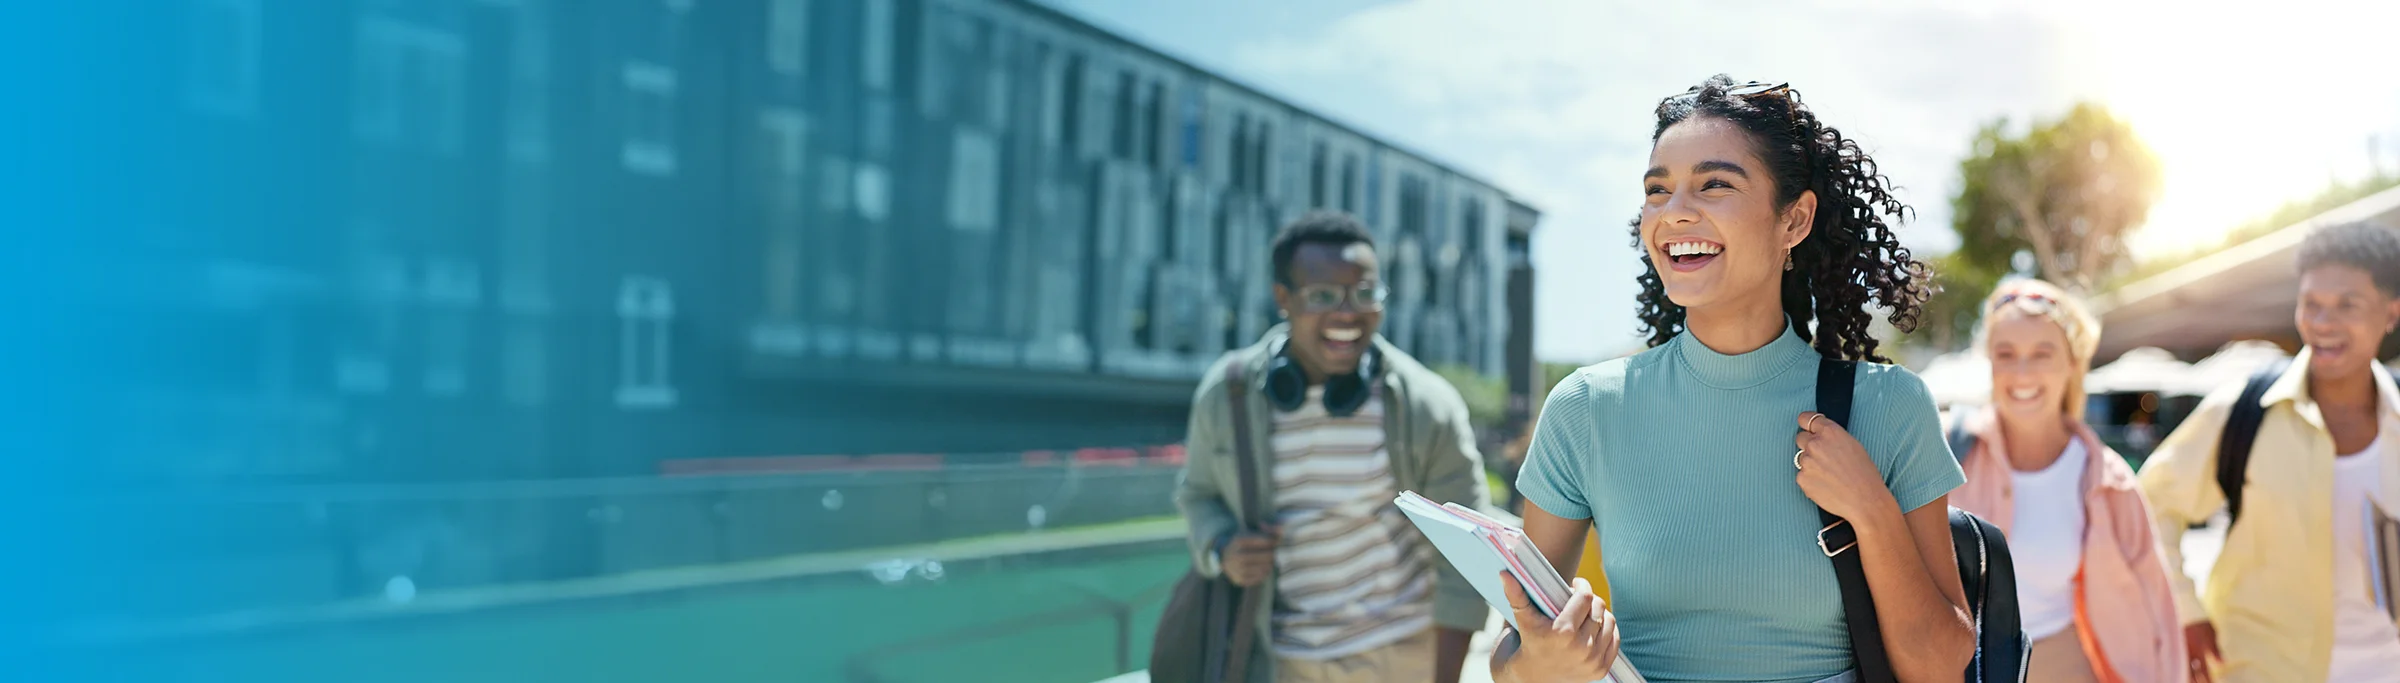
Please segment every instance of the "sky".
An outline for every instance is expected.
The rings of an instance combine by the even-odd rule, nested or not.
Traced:
[[[2162,13],[2132,0],[1925,1],[1831,0],[1799,2],[1629,3],[1562,0],[1047,0],[1106,28],[1490,180],[1545,212],[1534,238],[1537,356],[1549,361],[1590,362],[1638,349],[1634,278],[1641,269],[1626,229],[1638,209],[1655,101],[1721,72],[1742,80],[1789,81],[1821,118],[1867,148],[1915,212],[1901,239],[1925,256],[1954,247],[1948,202],[1958,185],[1957,167],[1979,125],[2004,117],[2017,124],[2061,115],[2080,100],[2106,104],[2161,157],[2166,188],[2132,244],[2138,259],[2215,242],[2225,230],[2328,185],[2370,173],[2372,140],[2386,169],[2400,169],[2400,54],[2390,47],[2400,3],[2288,0],[2237,11]]]

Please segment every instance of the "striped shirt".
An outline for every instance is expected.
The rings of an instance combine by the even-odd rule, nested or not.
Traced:
[[[1311,387],[1301,409],[1275,414],[1273,437],[1276,520],[1282,531],[1276,556],[1278,600],[1273,615],[1273,648],[1280,657],[1325,660],[1353,655],[1393,643],[1433,628],[1431,547],[1392,502],[1397,492],[1388,465],[1381,398],[1372,398],[1350,417],[1330,417],[1321,404],[1321,387]]]

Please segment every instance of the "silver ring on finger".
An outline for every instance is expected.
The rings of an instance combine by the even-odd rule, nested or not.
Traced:
[[[1805,449],[1800,449],[1795,452],[1793,459],[1793,463],[1796,470],[1804,469],[1801,457],[1806,454]]]
[[[1823,417],[1823,413],[1815,413],[1810,416],[1810,418],[1804,426],[1804,430],[1814,434],[1814,425],[1817,420]]]

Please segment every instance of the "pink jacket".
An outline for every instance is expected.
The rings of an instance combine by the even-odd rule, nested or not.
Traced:
[[[2086,653],[2101,681],[2188,681],[2186,650],[2165,563],[2158,548],[2147,505],[2133,470],[2078,420],[2070,427],[2089,453],[2083,483],[2086,524],[2082,562],[2075,599],[2075,620]],[[2003,436],[1992,409],[1986,408],[1962,417],[1965,427],[1977,437],[1977,445],[1961,460],[1967,482],[1952,494],[1950,504],[1981,516],[2008,533],[2013,521],[2013,495]]]

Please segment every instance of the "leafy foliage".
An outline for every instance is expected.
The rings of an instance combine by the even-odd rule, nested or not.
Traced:
[[[1467,405],[1471,422],[1477,430],[1487,430],[1497,427],[1505,416],[1508,389],[1505,378],[1485,375],[1463,366],[1451,365],[1441,365],[1431,368],[1455,388]]]
[[[2087,291],[2126,261],[2125,235],[2143,223],[2162,186],[2158,159],[2129,127],[2100,105],[2080,104],[2061,118],[2037,123],[2020,135],[2013,135],[2005,118],[1985,125],[1977,132],[1972,155],[1961,162],[1962,188],[1953,201],[1953,229],[1962,240],[1953,265],[1983,274],[2010,273],[2017,252],[2031,253],[2037,275],[2075,291]]]
[[[2032,274],[2079,292],[2088,291],[2128,264],[2124,237],[2143,223],[2162,186],[2158,159],[2129,127],[2100,105],[2080,104],[2060,118],[2037,122],[2019,133],[2005,118],[1987,123],[1976,133],[1971,155],[1960,162],[1961,189],[1952,199],[1953,230],[1960,239],[1957,250],[1931,260],[1938,290],[1926,305],[1920,327],[1907,341],[1946,350],[1961,348],[1971,341],[1981,302],[2003,276],[2021,271],[2018,254],[2031,255]]]

